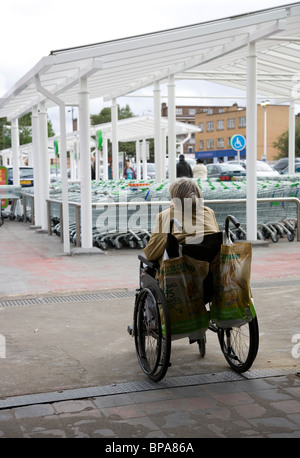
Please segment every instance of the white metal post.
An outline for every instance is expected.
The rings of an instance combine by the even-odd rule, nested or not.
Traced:
[[[267,109],[265,106],[264,111],[264,156],[266,162],[267,160]]]
[[[112,133],[112,157],[113,179],[117,181],[120,177],[119,163],[118,150],[118,109],[115,97],[114,99],[112,99],[111,111]],[[120,172],[123,174],[123,171]]]
[[[32,153],[33,160],[34,182],[34,222],[35,226],[41,226],[41,202],[40,179],[40,170],[39,147],[39,127],[38,110],[37,106],[33,106],[31,122],[32,124],[32,141],[33,155]]]
[[[62,179],[62,198],[63,220],[63,235],[64,253],[69,255],[70,251],[69,224],[69,214],[68,191],[67,164],[67,150],[66,127],[66,118],[65,107],[64,103],[59,103],[60,123],[60,134],[61,138],[60,147],[60,168]]]
[[[100,150],[98,148],[98,144],[95,151],[95,160],[94,164],[95,170],[95,180],[99,181],[100,163]]]
[[[70,161],[71,177],[71,181],[75,181],[76,179],[76,164],[75,160],[76,150],[76,140],[74,140],[73,143],[73,147],[71,148],[70,155]]]
[[[45,106],[45,102],[40,103],[39,120],[39,151],[40,171],[39,169],[40,177],[41,215],[41,224],[43,232],[48,230],[47,204],[46,199],[50,198],[49,197],[49,168],[48,145],[48,131],[47,112]]]
[[[295,173],[295,106],[294,101],[290,101],[289,112],[289,138],[288,151],[288,155],[289,173],[291,174]]]
[[[247,202],[246,206],[247,224],[247,238],[249,241],[253,241],[257,240],[257,196],[256,173],[257,149],[257,103],[256,99],[257,87],[257,66],[256,47],[255,42],[250,42],[249,45],[247,61],[247,108],[246,126],[247,146]]]
[[[60,124],[60,133],[61,137],[60,152],[60,167],[62,178],[62,199],[63,221],[63,233],[64,253],[69,255],[70,251],[69,226],[68,190],[67,171],[66,131],[66,127],[65,106],[64,102],[44,88],[42,86],[38,74],[36,74],[34,78],[37,90],[55,102],[59,106]]]
[[[156,81],[154,85],[154,131],[155,129],[154,136],[154,154],[156,167],[155,180],[159,184],[162,180],[162,174],[161,151],[161,105],[160,86],[159,82]]]
[[[11,124],[11,138],[12,148],[13,168],[13,184],[18,186],[20,184],[19,163],[19,134],[18,119],[16,118],[17,119],[12,119]]]
[[[175,90],[174,75],[169,76],[168,93],[168,146],[169,180],[170,184],[176,180],[176,111]]]
[[[87,86],[87,78],[85,77],[80,78],[79,105],[79,125],[80,147],[80,169],[81,191],[81,248],[88,249],[92,248],[92,209],[91,186],[91,168],[90,145],[90,124],[89,101],[89,94]]]
[[[143,177],[146,177],[147,175],[147,148],[146,139],[143,139],[142,144],[142,152],[143,170]]]
[[[141,169],[140,152],[140,143],[138,139],[136,142],[136,163],[137,171],[136,175],[138,180],[142,179],[141,178]],[[143,176],[144,179],[147,177]]]
[[[103,138],[103,176],[104,180],[107,180],[108,178],[108,140],[104,135]]]
[[[161,133],[161,141],[162,139],[161,148],[161,156],[162,174],[162,180],[166,178],[166,144],[167,138],[166,129],[164,128],[162,128]]]

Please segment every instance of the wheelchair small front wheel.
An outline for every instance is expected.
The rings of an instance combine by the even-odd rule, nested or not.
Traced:
[[[257,317],[255,316],[250,322],[240,327],[224,328],[218,328],[218,337],[222,352],[229,365],[235,372],[241,373],[250,369],[257,355],[259,344],[259,333]]]
[[[136,298],[134,312],[133,335],[134,333],[135,344],[138,360],[142,369],[152,381],[159,382],[165,375],[169,366],[171,347],[171,335],[169,317],[164,296],[158,286],[155,288],[142,288]]]

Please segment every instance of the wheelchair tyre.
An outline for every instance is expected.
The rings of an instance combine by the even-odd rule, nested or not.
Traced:
[[[218,336],[221,348],[225,358],[229,365],[235,372],[241,373],[250,369],[256,357],[259,344],[259,333],[257,317],[254,317],[250,322],[240,327],[234,327],[225,329],[219,328],[218,331]]]
[[[163,294],[157,285],[157,288],[142,288],[136,298],[134,313],[134,326],[133,330],[137,355],[139,363],[142,369],[152,381],[159,382],[165,375],[169,366],[171,347],[171,334],[169,316]]]

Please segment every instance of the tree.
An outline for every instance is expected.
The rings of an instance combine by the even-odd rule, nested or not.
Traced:
[[[111,109],[108,107],[102,109],[99,114],[95,114],[91,115],[91,125],[98,125],[107,123],[111,122]],[[135,156],[135,142],[119,142],[119,147],[120,151],[124,151],[126,155]],[[122,108],[118,105],[118,119],[124,119],[136,116],[131,110],[128,104]],[[111,145],[109,145],[109,154],[111,151]]]
[[[11,138],[10,125],[7,121],[7,118],[1,118],[0,121],[0,150],[8,148],[11,146]]]
[[[18,119],[19,133],[19,137],[20,145],[27,144],[32,142],[32,136],[31,121],[32,113],[30,112],[23,116]],[[7,118],[0,118],[0,149],[5,149],[11,147],[11,123],[7,121]],[[51,137],[55,135],[52,124],[51,120],[48,120],[48,137]]]
[[[273,142],[274,149],[275,148],[279,150],[278,156],[277,154],[276,159],[278,159],[289,156],[288,155],[289,132],[287,129],[282,135],[278,137],[277,141]],[[300,157],[300,121],[299,118],[296,122],[295,131],[295,155],[296,157]]]
[[[99,114],[95,114],[91,115],[91,124],[93,125],[97,125],[111,122],[111,109],[108,107],[102,109]],[[124,119],[128,118],[133,117],[135,116],[133,112],[131,110],[128,104],[126,106],[122,108],[118,105],[118,119]]]

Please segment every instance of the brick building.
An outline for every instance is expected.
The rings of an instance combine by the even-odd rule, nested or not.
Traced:
[[[202,131],[195,134],[195,156],[203,158],[208,162],[215,160],[226,160],[235,156],[235,151],[230,148],[230,138],[236,134],[240,134],[246,137],[246,108],[235,104],[230,107],[214,107],[210,108],[205,112],[201,111],[195,115],[195,123]],[[258,104],[257,107],[257,159],[260,160],[274,161],[278,151],[273,146],[273,142],[276,141],[281,134],[289,128],[289,107],[285,105],[268,105],[264,107]],[[266,145],[267,157],[264,159],[264,153],[265,111],[266,113]],[[245,157],[245,150],[243,150],[240,155]]]
[[[195,106],[194,106],[178,105],[176,107],[176,121],[182,122],[190,124],[195,125],[195,117],[197,113],[204,112],[211,109],[221,109],[222,107]],[[183,148],[184,154],[193,154],[197,151],[197,147],[195,143],[195,134],[191,134],[191,139],[184,143]],[[161,117],[168,117],[168,107],[166,103],[162,103],[161,108]],[[181,136],[177,136],[178,141],[183,141],[187,135],[183,135]]]
[[[230,138],[236,134],[240,134],[246,137],[246,108],[235,104],[231,106],[176,106],[176,120],[182,122],[193,124],[200,128],[201,132],[192,135],[191,139],[184,145],[184,154],[193,154],[197,157],[203,158],[207,162],[211,162],[214,160],[226,160],[235,157],[235,151],[230,148]],[[264,153],[264,130],[265,110],[266,112],[266,122],[267,126],[266,131],[267,161],[274,161],[278,151],[272,145],[284,131],[288,130],[289,124],[289,107],[285,105],[268,105],[264,107],[259,104],[257,106],[257,160],[263,159]],[[162,103],[162,116],[168,116],[168,108],[166,103]],[[241,157],[245,156],[245,150],[241,152]]]

